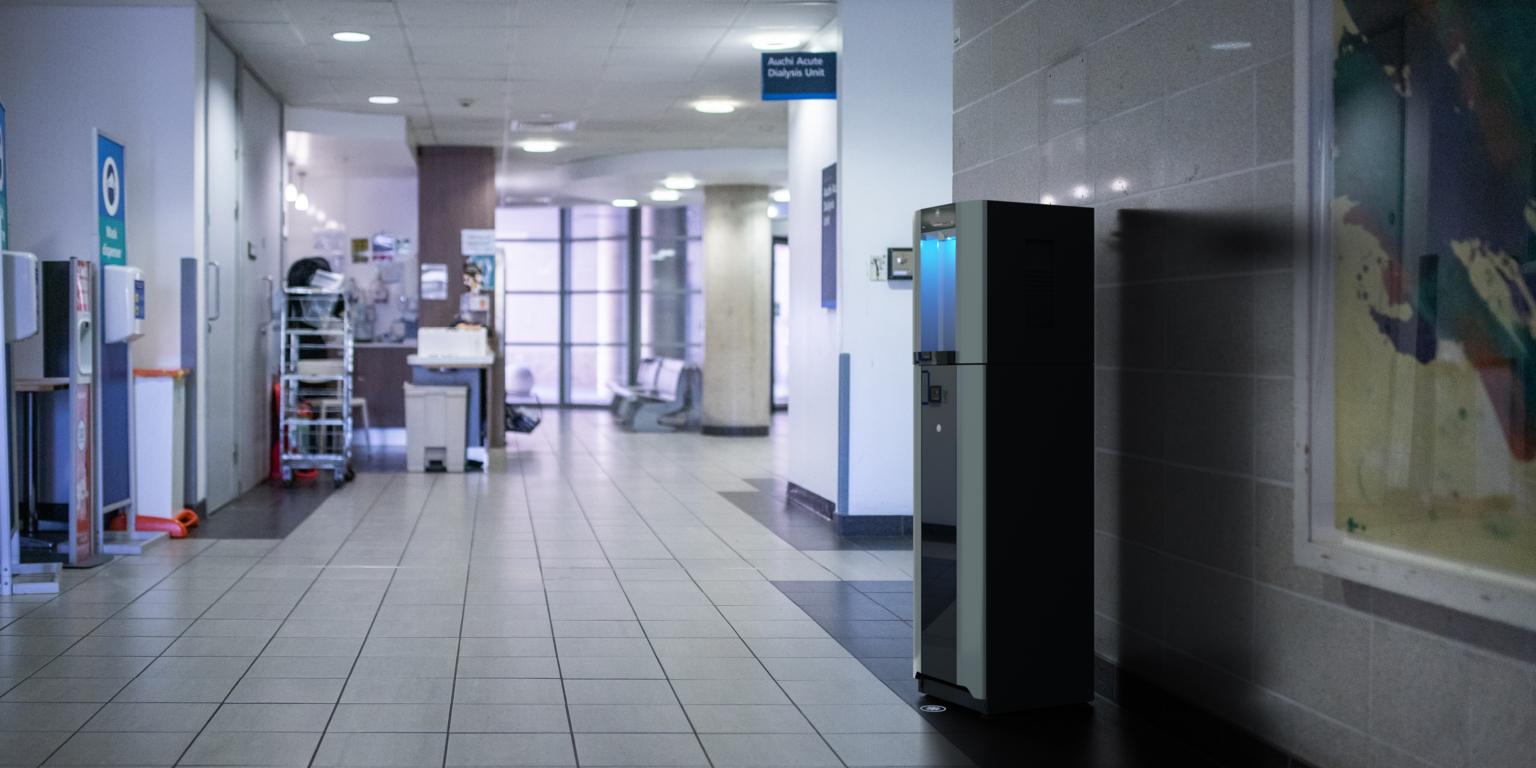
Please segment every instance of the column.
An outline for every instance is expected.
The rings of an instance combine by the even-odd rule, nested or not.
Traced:
[[[771,391],[771,232],[767,211],[769,187],[765,185],[710,185],[705,187],[703,242],[704,259],[705,351],[703,367],[703,431],[706,435],[759,436],[768,434]]]

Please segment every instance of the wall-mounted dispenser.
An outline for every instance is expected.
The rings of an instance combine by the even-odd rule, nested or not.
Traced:
[[[913,248],[887,248],[887,268],[886,273],[889,280],[912,280],[914,276],[914,263]]]
[[[103,342],[109,344],[136,340],[142,336],[142,322],[145,317],[145,286],[142,271],[136,267],[107,265],[103,267],[103,307],[105,331]]]
[[[1087,702],[1093,699],[1093,211],[1087,208],[977,201],[920,210],[914,220],[914,512],[915,585],[914,670],[922,693],[987,713]]]
[[[35,254],[22,252],[6,251],[3,254],[7,294],[4,305],[6,341],[14,342],[29,338],[37,333],[41,325],[42,311],[41,267]]]

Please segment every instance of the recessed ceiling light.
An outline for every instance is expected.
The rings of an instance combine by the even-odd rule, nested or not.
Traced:
[[[401,100],[397,97],[393,96],[373,96],[368,98],[368,101],[373,104],[384,105],[391,105],[396,104]]]
[[[372,38],[369,34],[358,32],[337,32],[332,35],[333,39],[342,42],[366,42]]]
[[[612,205],[616,207],[627,208],[635,207],[638,205],[638,201],[633,199],[616,199],[612,201]]]
[[[527,152],[536,153],[547,153],[556,151],[559,147],[559,143],[553,140],[543,139],[532,139],[521,142],[520,146]]]
[[[770,197],[774,202],[785,203],[790,202],[790,191],[786,188],[782,188],[772,192]]]
[[[1252,47],[1252,43],[1247,41],[1230,41],[1217,43],[1210,45],[1213,50],[1223,51],[1240,50],[1247,49]]]
[[[650,197],[653,201],[664,202],[673,202],[680,199],[680,192],[670,189],[657,189],[650,192]]]
[[[781,50],[797,47],[803,43],[798,35],[782,34],[765,34],[756,36],[751,41],[752,47],[758,50],[770,51]]]
[[[674,175],[664,179],[663,184],[666,188],[676,190],[689,190],[694,189],[697,185],[697,180],[690,176],[682,175]]]
[[[696,110],[702,113],[715,114],[724,114],[734,112],[736,106],[734,102],[722,100],[702,100],[694,103],[693,105]]]

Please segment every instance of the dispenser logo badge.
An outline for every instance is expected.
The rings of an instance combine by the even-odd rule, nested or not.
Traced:
[[[103,205],[108,215],[115,217],[118,211],[120,201],[119,176],[116,159],[108,156],[103,163],[101,184]]]

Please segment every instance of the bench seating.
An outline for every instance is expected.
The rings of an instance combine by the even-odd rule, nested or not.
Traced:
[[[702,419],[702,379],[698,367],[676,358],[646,358],[640,363],[635,383],[612,382],[607,385],[615,393],[610,409],[625,428],[635,432],[672,432],[698,425]]]

